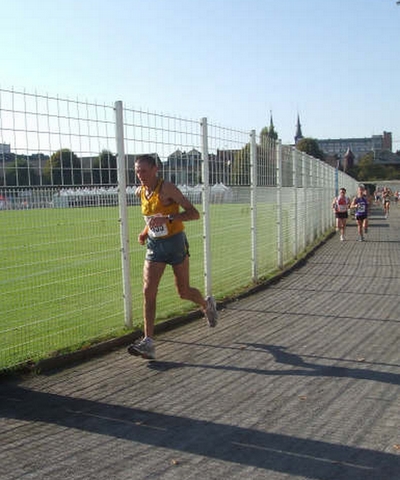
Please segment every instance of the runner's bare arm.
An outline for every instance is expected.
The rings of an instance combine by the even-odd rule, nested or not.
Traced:
[[[183,210],[175,216],[181,221],[187,221],[196,220],[200,218],[199,212],[186,196],[173,184],[169,182],[165,182],[161,194],[163,200],[165,199],[166,203],[174,202],[181,206]]]

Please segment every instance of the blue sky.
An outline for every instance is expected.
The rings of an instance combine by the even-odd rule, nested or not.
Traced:
[[[226,127],[259,131],[268,123],[271,110],[276,130],[284,143],[292,143],[299,112],[304,135],[317,138],[366,137],[388,131],[393,133],[393,150],[400,150],[400,9],[395,0],[107,0],[2,0],[0,38],[0,87],[22,89],[27,91],[110,104],[121,99],[129,107],[171,114],[193,119],[208,117],[210,122]]]

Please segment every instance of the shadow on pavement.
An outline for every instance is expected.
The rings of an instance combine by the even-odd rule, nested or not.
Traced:
[[[270,433],[218,423],[162,414],[145,410],[35,391],[13,385],[2,391],[1,415],[6,418],[46,423],[140,443],[222,460],[273,471],[322,480],[341,478],[356,480],[393,480],[400,469],[400,457],[394,454],[379,452],[361,448],[340,445],[332,443]],[[297,361],[294,356],[279,359],[291,363]],[[282,355],[280,347],[275,352],[278,357]]]
[[[291,368],[287,370],[270,370],[228,365],[204,364],[200,364],[182,362],[160,361],[152,361],[148,363],[148,368],[159,371],[166,371],[181,368],[193,368],[232,371],[270,376],[305,376],[347,378],[366,380],[396,385],[400,385],[400,374],[378,371],[365,368],[354,368],[320,364],[307,362],[303,360],[301,356],[287,351],[287,347],[281,346],[250,343],[237,343],[239,351],[240,346],[268,352],[273,355],[274,359],[278,363],[301,368]]]

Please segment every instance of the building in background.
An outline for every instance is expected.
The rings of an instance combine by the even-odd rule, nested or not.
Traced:
[[[0,154],[7,154],[11,153],[11,149],[10,144],[6,144],[0,143]]]
[[[298,113],[297,117],[296,132],[294,139],[295,141],[295,146],[303,137],[301,127],[300,118]]]
[[[342,168],[344,172],[348,172],[354,165],[355,156],[354,155],[350,147],[349,147],[343,157],[342,166]]]
[[[350,150],[353,156],[352,160],[354,164],[357,164],[360,158],[369,153],[374,151],[374,161],[379,162],[379,158],[385,158],[386,162],[389,156],[393,162],[392,143],[392,133],[384,131],[382,135],[372,135],[371,137],[355,138],[343,138],[335,139],[331,138],[327,139],[316,139],[319,147],[328,159],[342,159]],[[303,138],[299,114],[297,116],[296,132],[294,139],[296,144]]]
[[[356,165],[360,158],[370,152],[378,152],[385,151],[392,152],[392,136],[391,132],[386,132],[384,131],[382,135],[372,135],[371,137],[359,138],[322,139],[317,139],[319,147],[326,155],[332,156],[334,155],[343,158],[349,148],[354,156],[354,161]]]

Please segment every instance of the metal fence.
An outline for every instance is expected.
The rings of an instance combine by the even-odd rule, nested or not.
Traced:
[[[191,283],[220,299],[231,296],[273,274],[297,259],[333,227],[334,219],[330,206],[338,185],[346,187],[349,192],[356,192],[356,181],[324,163],[279,142],[258,135],[254,130],[240,131],[214,125],[205,118],[192,120],[129,108],[118,102],[111,106],[9,90],[0,89],[0,222],[2,233],[0,248],[0,333],[2,340],[0,350],[0,369],[6,369],[72,349],[81,348],[94,341],[117,336],[141,325],[143,248],[135,240],[143,225],[138,202],[134,194],[136,183],[133,166],[137,155],[150,153],[157,159],[162,177],[176,183],[202,213],[202,221],[186,223],[191,253]],[[195,307],[180,300],[175,293],[171,272],[167,271],[160,285],[157,321],[162,321]]]

